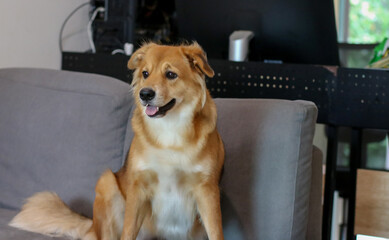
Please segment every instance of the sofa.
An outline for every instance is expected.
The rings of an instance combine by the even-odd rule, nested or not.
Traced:
[[[26,198],[39,191],[54,191],[75,211],[91,218],[95,182],[107,167],[117,172],[125,160],[133,135],[130,122],[133,103],[130,86],[126,83],[113,78],[95,74],[43,69],[12,68],[0,70],[0,240],[21,240],[52,239],[38,234],[22,231],[8,226],[8,222],[15,216]],[[294,101],[270,99],[215,99],[218,109],[218,129],[224,141],[226,152],[225,166],[220,185],[224,232],[226,240],[272,240],[321,239],[322,183],[322,161],[321,152],[312,145],[318,108],[311,102],[299,100]]]

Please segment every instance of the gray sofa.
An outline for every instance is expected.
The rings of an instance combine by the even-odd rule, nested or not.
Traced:
[[[87,216],[91,216],[94,196],[94,185],[100,174],[107,168],[117,171],[123,163],[133,135],[130,124],[130,117],[133,103],[129,85],[113,78],[92,74],[40,69],[0,69],[0,240],[39,239],[51,239],[43,236],[11,228],[7,224],[20,208],[25,198],[39,191],[55,191],[72,209]],[[218,128],[226,146],[226,158],[224,171],[221,183],[223,222],[226,240],[262,240],[321,239],[321,183],[322,165],[321,154],[312,145],[317,113],[316,106],[312,102],[262,99],[215,99],[218,109]]]

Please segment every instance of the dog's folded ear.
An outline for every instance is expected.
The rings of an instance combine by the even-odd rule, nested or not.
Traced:
[[[188,59],[190,63],[195,69],[201,73],[202,73],[209,77],[213,77],[214,76],[214,72],[213,70],[208,63],[207,59],[206,54],[201,47],[196,41],[192,44],[187,46],[183,46],[183,51],[185,55]]]
[[[131,56],[129,62],[128,60],[128,65],[127,65],[130,70],[133,70],[137,68],[144,57],[148,49],[154,45],[156,44],[154,43],[146,43],[142,45],[142,47],[135,51]]]

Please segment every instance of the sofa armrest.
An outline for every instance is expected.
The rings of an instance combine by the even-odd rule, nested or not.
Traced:
[[[323,183],[323,155],[321,151],[317,146],[313,146],[312,172],[311,189],[310,194],[309,209],[308,224],[307,235],[306,239],[311,240],[320,240],[322,237],[322,219]]]

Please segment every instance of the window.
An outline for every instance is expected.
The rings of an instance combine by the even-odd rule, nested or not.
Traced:
[[[373,50],[377,43],[383,41],[385,37],[389,37],[389,1],[385,0],[334,0],[337,22],[339,47],[340,51],[341,65],[347,67],[353,67],[362,68],[367,66],[373,55]]]
[[[385,37],[389,36],[389,1],[383,0],[350,0],[349,13],[349,21],[347,41],[349,43],[357,43],[355,44],[363,43],[367,44],[372,43],[377,43],[382,41]]]

